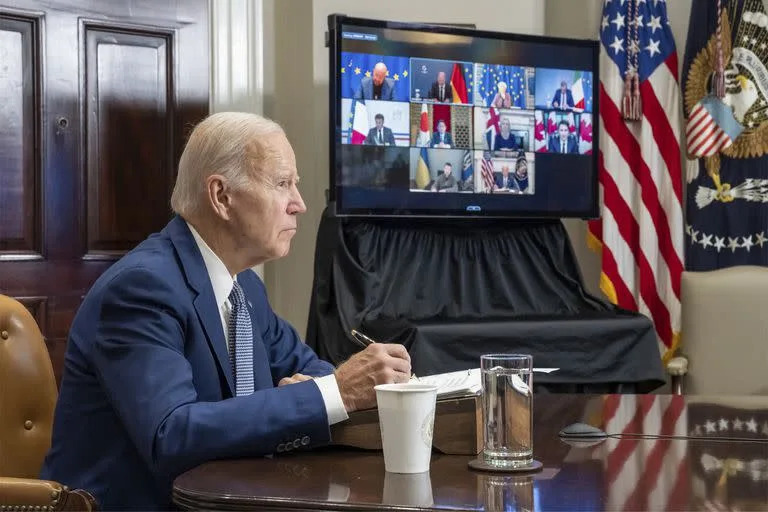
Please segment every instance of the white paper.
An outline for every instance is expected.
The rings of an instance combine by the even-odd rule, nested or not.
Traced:
[[[412,381],[437,386],[437,394],[438,398],[444,398],[452,396],[462,396],[475,394],[479,394],[482,389],[481,376],[481,368],[457,371],[420,377],[418,378],[412,378]],[[534,368],[533,373],[552,373],[560,368]]]

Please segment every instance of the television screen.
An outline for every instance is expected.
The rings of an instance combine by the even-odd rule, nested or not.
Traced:
[[[331,137],[330,199],[335,202],[336,215],[425,216],[568,217],[597,217],[597,119],[598,42],[479,31],[456,27],[376,21],[333,15],[329,16]]]

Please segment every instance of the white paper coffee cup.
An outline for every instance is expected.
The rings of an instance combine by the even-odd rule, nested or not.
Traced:
[[[387,472],[385,473],[382,504],[412,507],[431,507],[434,503],[430,474],[428,471],[423,473],[406,474]]]
[[[414,383],[403,383],[401,384],[386,384],[375,386],[385,465],[386,471],[396,473],[419,473],[429,471],[431,455],[437,386]]]

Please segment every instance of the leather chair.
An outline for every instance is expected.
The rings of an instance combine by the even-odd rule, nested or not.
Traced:
[[[51,443],[54,410],[57,398],[57,389],[51,362],[41,333],[33,317],[21,303],[7,296],[0,295],[0,511],[24,510],[29,511],[80,510],[96,510],[95,500],[88,492],[78,490],[70,491],[67,487],[55,482],[36,479]]]
[[[739,266],[707,272],[683,272],[681,281],[682,333],[682,358],[676,358],[685,365],[678,370],[677,377],[678,381],[685,375],[686,394],[724,394],[747,395],[768,393],[768,382],[764,376],[768,363],[768,315],[763,313],[762,306],[768,302],[768,268],[756,266]]]

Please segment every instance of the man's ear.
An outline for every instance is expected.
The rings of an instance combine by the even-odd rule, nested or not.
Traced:
[[[205,182],[206,188],[206,195],[210,206],[215,214],[224,220],[230,220],[231,204],[232,200],[229,188],[224,177],[220,175],[215,174],[208,177]]]

